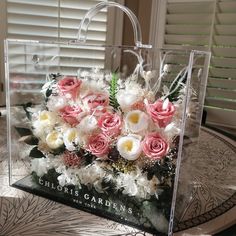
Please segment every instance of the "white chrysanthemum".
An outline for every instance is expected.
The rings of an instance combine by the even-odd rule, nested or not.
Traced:
[[[79,144],[79,134],[77,129],[75,128],[70,128],[66,130],[63,136],[63,140],[67,150],[71,151],[75,150],[75,146]]]
[[[140,155],[142,151],[141,147],[141,143],[140,138],[134,135],[129,135],[131,136],[127,136],[119,138],[117,144],[117,149],[122,157],[128,160],[136,160]]]
[[[62,146],[63,144],[63,138],[61,134],[62,133],[58,133],[60,132],[53,130],[55,131],[50,132],[47,136],[46,138],[46,142],[49,147],[49,148],[54,149],[56,149]]]
[[[143,112],[139,110],[135,110],[128,112],[125,118],[125,120],[126,128],[130,131],[134,133],[138,133],[143,131],[147,129],[148,127],[148,116]]]
[[[89,116],[84,117],[81,121],[79,125],[77,126],[80,132],[83,133],[87,134],[91,133],[97,129],[98,127],[96,118],[93,116],[89,115]]]
[[[49,162],[50,161],[46,158],[34,158],[33,160],[32,158],[31,165],[31,169],[32,173],[33,171],[38,175],[36,176],[42,177],[45,173],[46,175],[50,167]]]

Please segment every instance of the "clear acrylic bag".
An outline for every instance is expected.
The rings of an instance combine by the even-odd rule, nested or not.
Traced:
[[[160,235],[172,234],[179,172],[181,171],[181,159],[189,157],[184,146],[196,141],[200,125],[210,56],[210,52],[154,48],[150,45],[143,45],[140,26],[136,16],[127,8],[112,1],[98,4],[87,13],[81,22],[78,32],[78,40],[73,42],[45,42],[7,39],[5,43],[8,122],[9,171],[10,185],[28,192],[38,195],[120,222]],[[134,30],[135,46],[90,45],[85,42],[89,23],[96,14],[105,7],[117,7],[126,13],[130,19]],[[105,52],[105,57],[98,67],[97,59],[84,53],[87,48]],[[62,62],[66,49],[74,52],[70,58],[71,70],[66,70]],[[80,61],[82,66],[73,66]]]

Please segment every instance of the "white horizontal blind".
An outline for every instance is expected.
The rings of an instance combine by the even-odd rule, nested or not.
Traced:
[[[66,41],[76,39],[77,31],[80,21],[90,8],[99,2],[98,0],[14,0],[7,0],[7,34],[8,38],[25,39],[35,40]],[[58,59],[60,62],[60,72],[64,74],[76,74],[77,68],[87,68],[94,67],[103,68],[105,61],[105,50],[101,48],[96,49],[89,47],[82,49],[73,48],[66,45],[60,48],[60,52],[54,48],[49,49],[45,48],[41,50],[36,48],[27,51],[30,54],[34,53],[40,57],[43,55],[45,67],[47,63],[58,63]],[[88,43],[104,45],[106,41],[107,25],[107,10],[103,10],[94,17],[92,22],[89,27],[87,38]],[[32,61],[28,60],[34,55],[29,55],[28,59],[23,61],[24,55],[26,53],[24,47],[10,48],[10,50],[14,57],[11,61],[11,69],[17,73],[33,73],[33,68]],[[49,60],[59,52],[59,58],[52,62]],[[22,64],[18,62],[22,60]]]
[[[212,52],[212,56],[205,102],[205,108],[208,112],[207,117],[207,122],[213,124],[236,128],[236,1],[230,0],[202,1],[204,0],[168,0],[166,4],[166,16],[163,46],[165,47],[205,49],[210,49]]]

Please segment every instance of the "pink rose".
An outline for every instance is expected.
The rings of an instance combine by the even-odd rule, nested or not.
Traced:
[[[157,160],[155,159],[160,159],[165,156],[168,152],[169,150],[169,146],[167,142],[157,133],[151,133],[147,135],[146,136],[142,143],[142,148],[145,155],[152,159]]]
[[[109,136],[115,136],[119,135],[121,128],[121,119],[119,115],[115,113],[106,113],[102,115],[98,121],[98,125],[105,134]]]
[[[109,143],[110,145],[109,139],[105,134],[99,133],[101,134],[94,135],[89,138],[88,142],[87,147],[86,149],[92,153],[94,155],[98,157],[102,157],[107,154],[108,154],[109,150]]]
[[[78,106],[65,106],[64,108],[60,109],[60,114],[61,116],[64,120],[66,122],[73,126],[77,125],[79,122],[79,117],[82,111],[82,109]]]
[[[59,89],[63,95],[70,94],[72,99],[75,100],[77,98],[78,92],[79,89],[82,82],[82,81],[76,78],[77,77],[67,76],[58,82],[58,85]]]
[[[106,107],[107,107],[109,103],[109,99],[108,95],[99,93],[95,94],[90,94],[83,98],[83,101],[87,106],[90,110],[91,112],[95,111],[95,112],[100,114],[106,112]]]
[[[171,102],[167,101],[163,102],[163,101],[159,99],[155,103],[151,104],[146,104],[146,108],[148,113],[151,117],[154,122],[161,128],[163,128],[167,126],[170,123],[175,112],[175,108],[173,104]]]

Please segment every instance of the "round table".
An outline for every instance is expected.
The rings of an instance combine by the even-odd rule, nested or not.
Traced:
[[[200,134],[199,141],[199,145],[192,147],[191,153],[192,157],[182,161],[183,165],[184,173],[180,175],[180,181],[177,200],[177,209],[176,214],[178,219],[178,223],[175,228],[175,236],[186,235],[192,235],[213,234],[236,223],[236,142],[214,131],[207,128],[202,128]],[[21,235],[28,236],[39,236],[50,235],[55,236],[64,235],[73,236],[78,235],[82,236],[119,235],[151,235],[128,226],[124,225],[60,204],[56,202],[9,187],[8,180],[7,148],[6,139],[6,122],[4,116],[0,120],[1,135],[0,138],[0,152],[1,150],[0,162],[0,235],[9,236],[16,236]],[[15,167],[21,171],[22,163],[15,163]],[[187,181],[190,185],[183,184]]]

